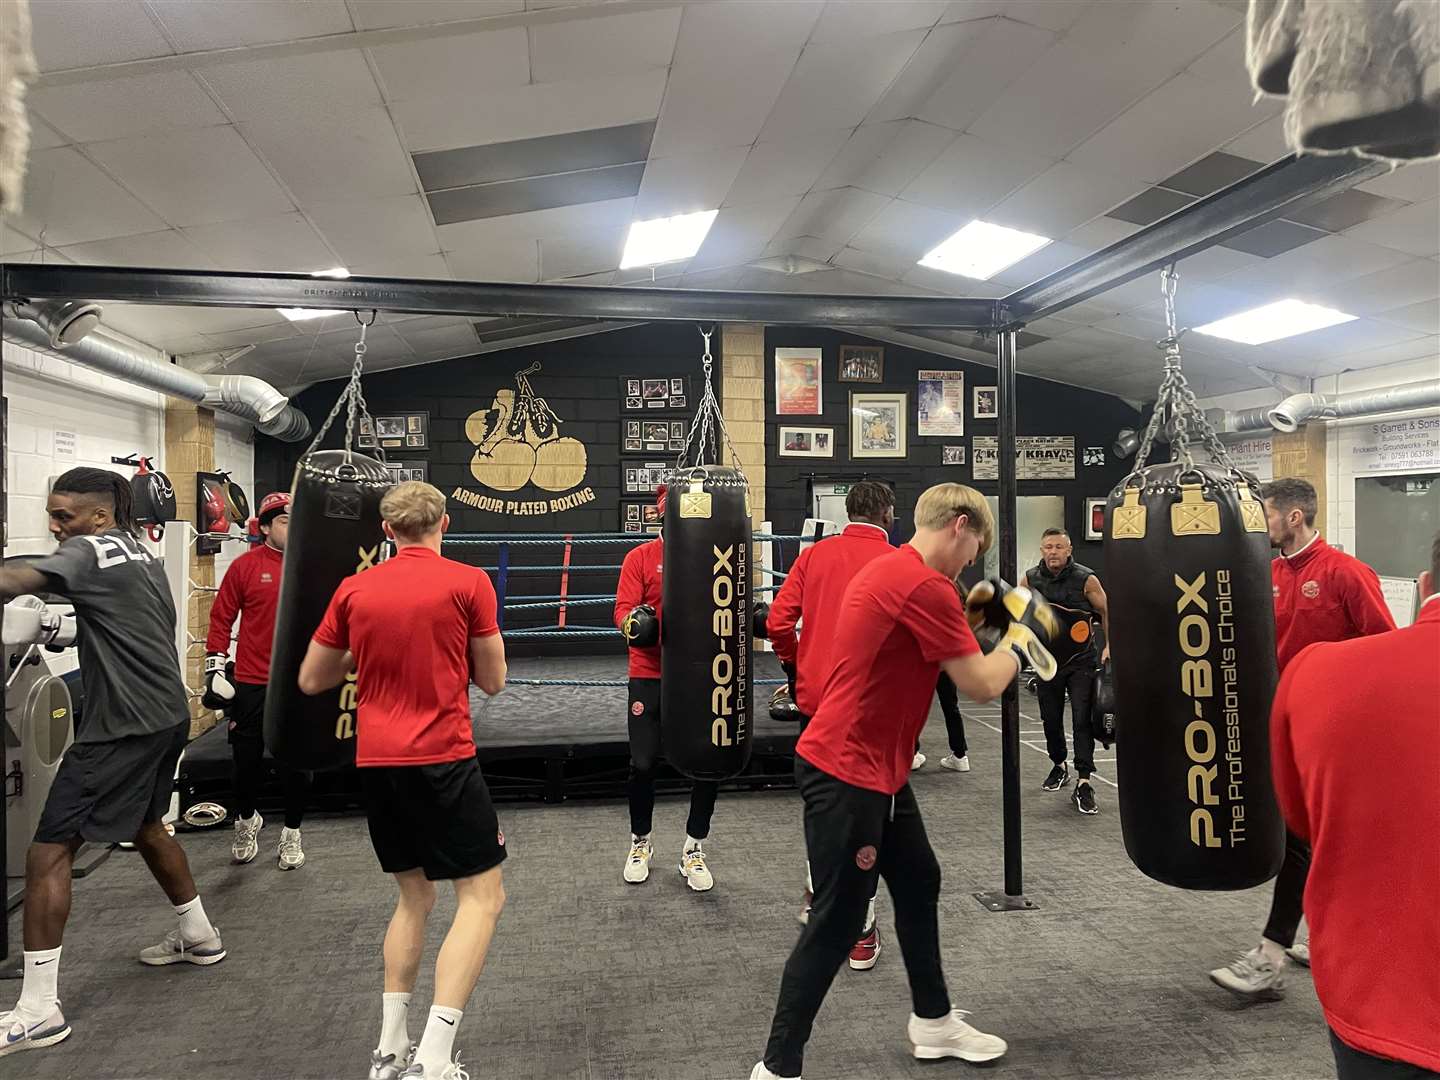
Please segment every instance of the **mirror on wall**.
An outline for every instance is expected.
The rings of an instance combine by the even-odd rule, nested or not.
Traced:
[[[1424,568],[1440,522],[1440,471],[1378,477],[1357,477],[1355,481],[1355,555],[1383,577],[1413,578]]]

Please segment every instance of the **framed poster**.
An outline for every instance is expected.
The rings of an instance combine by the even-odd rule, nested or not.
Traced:
[[[973,414],[976,419],[998,419],[998,392],[996,386],[974,386],[973,391]]]
[[[960,437],[964,435],[964,373],[960,371],[938,370],[919,370],[918,377],[917,435],[922,436]]]
[[[628,464],[624,467],[622,493],[631,496],[639,495],[653,498],[657,486],[666,482],[666,477],[672,468],[669,462],[652,460],[641,463]]]
[[[850,392],[850,455],[852,459],[877,458],[904,458],[907,454],[907,435],[906,426],[908,403],[906,393]]]
[[[822,350],[818,348],[776,348],[775,353],[775,386],[776,414],[781,415],[818,415],[822,413],[822,376],[821,372]]]
[[[620,504],[621,532],[660,535],[663,519],[653,501],[625,501]]]
[[[966,464],[966,449],[964,445],[947,445],[942,448],[942,465],[949,466],[962,466]]]
[[[400,414],[376,415],[368,419],[364,417],[359,418],[356,444],[357,448],[380,448],[388,450],[429,450],[429,412],[416,412]]]
[[[1018,480],[1074,479],[1076,459],[1073,436],[1017,436],[1016,441],[1016,475]],[[972,439],[974,479],[998,479],[998,438],[994,436],[977,436]]]
[[[834,453],[832,428],[817,428],[780,426],[779,431],[778,456],[786,457],[832,458]]]
[[[1106,515],[1107,499],[1103,497],[1085,498],[1085,539],[1094,541],[1103,540]]]
[[[688,408],[688,376],[674,377],[625,377],[620,380],[626,411],[662,411]]]
[[[838,381],[854,383],[879,383],[883,381],[884,347],[867,345],[846,345],[839,348]]]

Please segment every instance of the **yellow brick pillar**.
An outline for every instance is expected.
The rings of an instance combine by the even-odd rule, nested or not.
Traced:
[[[764,378],[764,327],[758,324],[724,324],[721,337],[722,410],[731,439],[749,480],[752,518],[756,528],[766,517],[766,476]]]
[[[1327,430],[1325,424],[1312,421],[1294,433],[1275,433],[1272,437],[1272,467],[1275,478],[1295,477],[1307,480],[1314,486],[1317,496],[1316,525],[1323,530],[1326,520],[1327,484]]]
[[[213,411],[176,398],[168,398],[165,416],[165,470],[174,484],[178,517],[183,523],[197,521],[197,488],[195,473],[215,469],[215,431]],[[185,610],[177,612],[177,618],[188,627],[189,641],[203,640],[207,632],[214,593],[202,590],[216,586],[214,555],[193,555],[190,576],[197,589],[191,591]],[[191,644],[182,663],[182,674],[188,688],[199,689],[203,681],[204,648],[199,644]],[[214,725],[215,720],[213,711],[203,709],[198,698],[191,698],[191,738]]]

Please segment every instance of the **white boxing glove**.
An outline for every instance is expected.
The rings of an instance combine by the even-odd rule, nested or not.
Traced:
[[[31,644],[44,641],[46,633],[45,620],[48,612],[44,601],[32,594],[18,597],[3,606],[3,642],[6,646]]]
[[[209,653],[205,661],[205,677],[202,704],[206,709],[220,710],[227,708],[231,703],[235,695],[235,688],[228,669],[228,655],[224,653]]]

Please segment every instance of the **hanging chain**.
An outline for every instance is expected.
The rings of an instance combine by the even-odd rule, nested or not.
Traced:
[[[738,471],[743,473],[739,457],[731,441],[720,407],[713,390],[713,359],[710,342],[715,330],[713,326],[708,330],[699,328],[704,344],[702,363],[704,387],[695,418],[686,437],[685,445],[677,459],[677,468],[684,468],[693,447],[696,466],[704,464],[707,454],[711,463],[720,464],[717,431],[728,451],[732,466]]]
[[[347,384],[340,394],[334,406],[316,434],[306,453],[314,453],[343,407],[346,411],[344,450],[348,458],[353,452],[357,416],[369,422],[371,430],[376,436],[376,455],[381,461],[385,460],[385,455],[379,444],[378,436],[364,396],[361,382],[365,356],[368,350],[366,340],[367,330],[376,320],[378,312],[371,310],[368,322],[357,312],[353,313],[360,328],[359,337],[354,347],[354,359]]]

